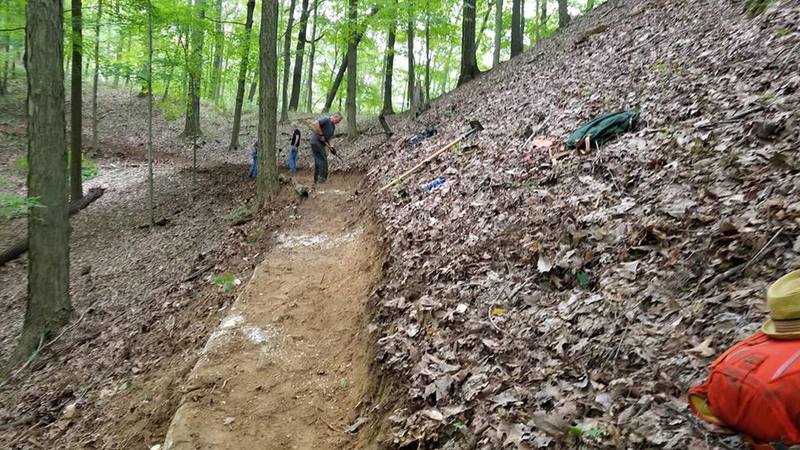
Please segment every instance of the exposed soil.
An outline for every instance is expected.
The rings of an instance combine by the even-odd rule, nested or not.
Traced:
[[[252,279],[207,343],[183,390],[186,394],[170,428],[165,445],[167,449],[229,449],[260,448],[339,449],[354,446],[354,432],[362,422],[357,420],[359,406],[371,388],[369,368],[369,334],[367,330],[366,303],[380,273],[381,257],[374,228],[357,217],[361,199],[355,190],[360,176],[334,176],[329,184],[313,193],[297,210],[294,218],[274,236],[275,246],[256,269]]]

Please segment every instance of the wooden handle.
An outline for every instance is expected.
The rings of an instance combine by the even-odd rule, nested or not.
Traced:
[[[413,173],[435,158],[443,153],[464,139],[464,136],[458,138],[432,154],[419,163],[396,178],[392,181],[381,188],[380,188],[378,192],[382,192],[392,186],[393,186],[401,181],[407,176]]]

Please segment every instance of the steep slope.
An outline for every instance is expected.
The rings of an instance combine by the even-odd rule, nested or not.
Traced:
[[[800,2],[776,0],[764,15],[752,18],[741,13],[741,5],[727,0],[626,1],[608,2],[554,38],[438,100],[414,121],[398,119],[393,125],[400,136],[434,125],[440,133],[414,148],[368,136],[352,149],[367,167],[375,190],[460,133],[467,119],[479,119],[485,128],[464,149],[447,153],[397,188],[377,195],[377,209],[386,229],[387,260],[384,283],[375,293],[373,326],[380,371],[400,387],[401,402],[385,411],[391,430],[387,441],[394,447],[459,448],[556,447],[579,440],[590,446],[688,448],[706,444],[707,437],[686,410],[685,390],[705,376],[708,363],[730,344],[756,331],[765,316],[764,287],[800,263],[800,179],[797,155],[800,73]],[[641,128],[591,153],[524,145],[529,132],[562,140],[582,122],[606,112],[635,107],[641,109]],[[440,175],[448,182],[436,191],[422,192],[417,186]]]

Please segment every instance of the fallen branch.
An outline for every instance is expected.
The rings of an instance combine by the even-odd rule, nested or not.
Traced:
[[[0,267],[17,258],[28,251],[29,246],[27,236],[0,254]],[[85,196],[71,205],[69,211],[69,217],[75,214],[79,211],[85,208],[102,196],[104,192],[104,188],[96,187],[89,190]]]
[[[206,265],[202,267],[196,271],[192,273],[182,280],[183,284],[184,283],[195,280],[196,279],[209,270],[213,268],[216,264],[216,261]]]
[[[776,240],[783,230],[781,227],[764,246],[746,263],[732,268],[723,273],[718,275],[704,285],[704,291],[707,292],[714,288],[718,284],[723,281],[730,278],[739,273],[744,271],[764,257],[771,248],[772,243]]]

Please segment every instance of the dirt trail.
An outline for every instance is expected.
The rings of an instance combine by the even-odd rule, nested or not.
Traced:
[[[381,259],[374,232],[368,224],[357,221],[359,198],[354,192],[360,177],[334,175],[329,184],[313,193],[295,212],[292,223],[274,235],[274,247],[258,267],[226,317],[209,339],[184,388],[186,392],[173,419],[164,445],[165,449],[341,449],[355,446],[355,436],[345,431],[357,418],[359,405],[370,387],[368,370],[369,356],[366,310],[368,296],[380,273]]]

